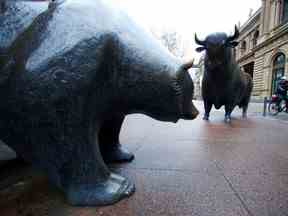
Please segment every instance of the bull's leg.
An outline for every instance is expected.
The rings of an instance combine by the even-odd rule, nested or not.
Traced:
[[[224,121],[227,123],[230,123],[231,121],[231,114],[233,110],[233,106],[232,106],[228,104],[226,104],[225,107],[225,117]]]
[[[248,104],[246,105],[244,105],[242,109],[242,118],[245,119],[247,118],[247,114]]]
[[[134,155],[124,148],[122,146],[119,141],[119,137],[122,124],[124,120],[125,116],[121,115],[118,115],[108,120],[104,121],[100,128],[99,137],[100,150],[103,157],[104,161],[108,163],[119,162],[129,162],[133,160],[134,159]]]
[[[87,136],[76,136],[77,131],[74,131],[76,134],[68,139],[76,144],[73,144],[74,149],[70,159],[64,163],[60,171],[62,187],[70,204],[77,206],[93,206],[110,205],[132,194],[135,190],[135,186],[125,178],[110,172],[103,161],[97,139],[98,134],[96,128],[89,128],[89,132],[90,134],[87,140]]]
[[[250,99],[250,96],[245,98],[244,99],[242,103],[242,118],[246,119],[247,117],[247,111]]]
[[[204,100],[204,105],[205,113],[203,119],[204,120],[208,121],[209,119],[209,115],[212,108],[212,103],[211,103],[206,100]]]

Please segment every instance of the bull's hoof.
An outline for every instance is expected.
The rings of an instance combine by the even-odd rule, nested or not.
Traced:
[[[224,118],[225,123],[231,123],[231,117],[229,116],[225,116],[225,120]]]
[[[247,113],[243,113],[242,116],[243,119],[247,119]]]
[[[102,155],[103,158],[106,163],[121,163],[130,162],[135,158],[134,154],[133,154],[124,148],[120,145],[118,145],[118,146],[109,150],[106,150]]]
[[[67,198],[69,203],[74,206],[99,206],[110,205],[130,196],[135,192],[135,188],[134,184],[129,181],[125,178],[115,174],[111,174],[108,180],[102,183],[93,185],[82,185],[75,187],[70,187],[67,193]]]
[[[206,114],[203,118],[203,120],[208,121],[209,121],[209,116],[206,116]]]

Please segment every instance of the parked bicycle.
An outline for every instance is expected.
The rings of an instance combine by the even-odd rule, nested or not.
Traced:
[[[284,111],[288,113],[288,98],[287,94],[288,88],[288,81],[286,77],[284,76],[278,80],[275,93],[274,96],[273,94],[269,103],[268,110],[271,115],[276,115],[280,112]]]
[[[272,95],[271,99],[268,106],[268,110],[271,115],[276,115],[281,112],[285,112],[288,113],[288,96],[286,96],[286,98],[281,97],[280,95]]]

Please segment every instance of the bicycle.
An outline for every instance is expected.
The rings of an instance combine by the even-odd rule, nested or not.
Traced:
[[[288,101],[288,96],[285,97],[287,98],[284,98],[278,95],[272,95],[271,99],[268,106],[268,110],[269,114],[274,115],[274,116],[278,114],[279,113],[284,111],[284,112],[288,113],[288,102],[286,102],[286,100]]]

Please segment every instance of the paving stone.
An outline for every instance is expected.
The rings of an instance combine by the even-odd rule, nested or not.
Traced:
[[[261,117],[261,105],[255,106],[251,103],[249,116],[248,120],[242,120],[240,110],[235,110],[231,124],[225,124],[223,109],[217,111],[213,109],[209,123],[202,120],[200,115],[195,121],[186,121],[180,120],[177,124],[160,122],[143,115],[130,115],[125,119],[120,138],[122,144],[137,155],[133,163],[109,166],[111,170],[127,177],[136,184],[136,194],[112,206],[101,208],[97,207],[83,208],[72,207],[67,204],[63,194],[54,187],[48,184],[45,175],[37,173],[26,166],[13,167],[0,171],[0,215],[6,216],[23,215],[27,216],[62,215],[82,216],[99,215],[109,216],[176,215],[186,216],[191,215],[212,216],[216,215],[283,216],[288,215],[288,121],[267,117]],[[203,105],[198,101],[196,104],[203,115]]]
[[[136,182],[137,192],[130,198],[122,201],[115,205],[101,208],[97,207],[83,208],[72,207],[67,205],[62,194],[54,188],[49,186],[45,177],[36,177],[32,180],[25,183],[18,184],[13,186],[14,190],[10,188],[8,191],[2,191],[1,195],[7,198],[1,201],[1,212],[5,215],[26,215],[37,216],[41,215],[82,216],[103,215],[107,216],[118,215],[128,216],[173,215],[200,215],[214,216],[231,215],[248,215],[246,210],[230,188],[222,175],[214,174],[188,172],[166,171],[134,170],[119,169],[115,171],[124,175]]]

